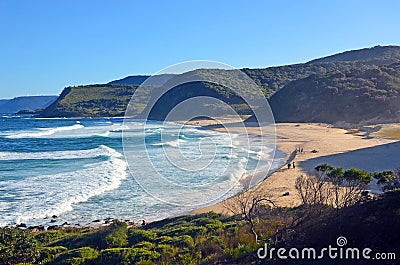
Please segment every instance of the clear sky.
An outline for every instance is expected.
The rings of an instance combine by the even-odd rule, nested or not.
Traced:
[[[23,95],[58,95],[65,86],[108,82],[133,74],[152,74],[172,64],[190,60],[214,60],[237,67],[261,67],[297,63],[347,50],[380,45],[400,45],[400,1],[338,0],[324,1],[268,0],[252,1],[216,0],[168,1],[78,0],[0,0],[0,98],[10,98]]]

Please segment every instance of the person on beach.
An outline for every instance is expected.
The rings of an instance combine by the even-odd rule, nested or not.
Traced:
[[[289,164],[287,166],[289,170],[291,167],[291,163],[287,163]]]
[[[146,221],[144,220],[142,220],[142,224],[140,225],[145,226],[146,225]]]
[[[292,162],[292,166],[294,170],[295,168],[295,162]]]

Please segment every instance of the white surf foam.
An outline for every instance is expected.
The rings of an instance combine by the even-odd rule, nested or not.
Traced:
[[[83,150],[60,151],[40,152],[0,152],[0,161],[11,160],[37,160],[46,159],[50,160],[57,159],[76,159],[89,158],[93,158],[101,156],[108,156],[121,157],[122,155],[113,149],[104,145],[100,145],[99,147],[93,149]]]
[[[122,155],[110,148],[106,151],[110,153],[110,159],[106,161],[87,165],[86,168],[72,172],[38,176],[29,178],[22,182],[16,180],[3,182],[3,184],[8,191],[17,192],[21,200],[16,201],[9,203],[8,208],[12,208],[13,212],[4,213],[6,209],[0,209],[3,213],[3,217],[0,226],[16,223],[27,222],[37,219],[49,218],[53,215],[60,215],[68,211],[72,211],[75,204],[86,201],[93,197],[118,188],[123,180],[128,176],[126,162],[119,158]]]
[[[183,143],[187,142],[186,141],[181,139],[177,139],[177,140],[170,141],[159,143],[150,144],[153,146],[168,146],[177,148],[178,147]]]
[[[39,128],[38,131],[24,132],[16,134],[10,135],[5,136],[5,138],[15,139],[26,138],[38,138],[52,135],[58,132],[69,131],[84,128],[84,126],[80,124],[76,124],[69,126],[65,126],[53,128]]]

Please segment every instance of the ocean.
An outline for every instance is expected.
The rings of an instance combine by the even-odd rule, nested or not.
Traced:
[[[136,221],[145,220],[152,221],[187,213],[196,208],[219,201],[240,191],[242,187],[240,179],[255,170],[259,161],[265,161],[264,166],[273,170],[281,166],[284,154],[274,151],[273,145],[262,148],[257,147],[257,137],[250,139],[240,134],[234,135],[203,129],[198,127],[155,121],[125,120],[121,118],[75,118],[45,119],[14,115],[2,115],[0,119],[0,227],[23,223],[30,225],[52,225],[66,222],[76,225],[91,225],[94,220],[112,218]]]

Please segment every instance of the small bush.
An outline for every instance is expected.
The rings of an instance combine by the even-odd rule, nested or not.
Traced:
[[[36,235],[36,238],[39,244],[44,245],[50,244],[51,243],[64,237],[65,236],[65,232],[60,230],[56,231],[47,231]]]
[[[61,253],[67,252],[69,250],[65,247],[61,246],[56,246],[54,247],[44,247],[40,249],[40,255],[37,261],[40,264],[44,264],[49,262],[53,260],[58,257]]]
[[[124,257],[124,252],[128,250],[128,248],[112,248],[114,249],[109,249],[103,250],[101,251],[99,256],[97,260],[96,261],[97,264],[123,264]]]
[[[94,250],[93,248],[87,247],[84,247],[76,249],[67,252],[60,255],[52,262],[50,263],[55,264],[67,264],[71,265],[86,264],[97,259],[99,255],[98,251]]]
[[[157,233],[153,231],[144,230],[136,228],[130,228],[128,232],[128,240],[130,245],[134,245],[143,241],[147,241],[151,242],[154,241],[157,236]]]
[[[23,231],[19,229],[13,228],[0,228],[0,263],[5,265],[9,264],[28,263],[33,263],[38,258],[39,254],[37,241],[34,236],[30,231]]]
[[[166,229],[162,234],[167,236],[171,236],[188,235],[192,237],[205,234],[207,232],[207,228],[202,226],[183,226],[181,227],[175,227],[171,229]]]
[[[127,245],[128,243],[127,228],[127,224],[123,222],[117,221],[110,225],[111,232],[106,236],[106,243],[109,248],[123,247]]]
[[[143,241],[139,243],[134,246],[136,248],[154,249],[155,247],[155,245],[153,243],[145,241]]]
[[[137,262],[144,261],[152,261],[157,259],[160,258],[161,254],[155,251],[150,250],[145,248],[131,248],[124,252],[123,257],[125,263],[128,264],[136,264]]]

